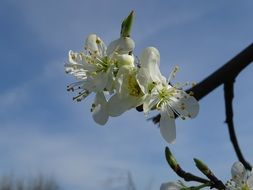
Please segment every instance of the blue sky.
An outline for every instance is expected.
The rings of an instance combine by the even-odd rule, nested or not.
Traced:
[[[136,44],[135,54],[139,55],[146,46],[154,46],[159,49],[161,56],[161,69],[163,74],[167,76],[174,65],[180,65],[180,70],[175,81],[193,81],[198,82],[222,65],[252,42],[253,27],[252,22],[253,14],[252,10],[253,2],[249,0],[241,1],[202,1],[198,0],[192,1],[124,1],[110,0],[106,1],[70,0],[55,1],[3,0],[0,3],[0,51],[2,55],[2,68],[0,98],[0,151],[1,155],[0,170],[0,175],[12,173],[18,176],[30,177],[41,173],[48,176],[54,176],[64,189],[87,189],[96,190],[101,189],[110,190],[114,187],[123,186],[126,180],[127,172],[131,172],[138,189],[158,189],[161,182],[179,179],[167,166],[164,156],[165,141],[161,137],[159,131],[151,122],[147,122],[143,114],[132,110],[117,118],[113,118],[103,127],[99,126],[93,121],[89,110],[93,97],[89,97],[85,101],[78,103],[72,101],[73,94],[66,92],[66,85],[74,81],[72,77],[65,75],[63,66],[67,59],[68,50],[81,51],[86,36],[91,33],[97,33],[107,44],[118,37],[122,19],[132,10],[137,11],[132,36]],[[221,86],[200,102],[200,113],[196,119],[184,121],[177,120],[177,142],[170,146],[184,169],[200,174],[193,166],[192,158],[196,157],[201,159],[209,165],[219,177],[227,180],[230,176],[230,167],[236,159],[226,129],[224,112],[223,90]],[[253,162],[253,152],[249,147],[252,142],[251,98],[253,94],[251,82],[253,69],[252,64],[236,79],[234,108],[236,129],[242,149],[249,161]],[[111,178],[114,182],[110,183]]]

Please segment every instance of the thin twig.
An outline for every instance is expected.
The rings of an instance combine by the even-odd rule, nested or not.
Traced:
[[[196,176],[188,172],[185,172],[180,166],[177,162],[173,155],[172,154],[169,148],[167,147],[166,146],[165,153],[166,159],[168,163],[173,170],[178,176],[182,178],[186,181],[194,181],[205,184],[208,183],[210,183],[210,181],[206,179]]]
[[[184,171],[181,167],[177,162],[174,156],[171,152],[169,148],[167,147],[166,146],[165,153],[166,159],[168,163],[173,170],[178,176],[182,178],[186,181],[193,181],[198,182],[204,184],[205,184],[211,188],[215,188],[219,190],[224,190],[225,188],[224,184],[212,173],[212,176],[210,177],[211,174],[209,175],[208,176],[210,180],[203,178],[200,177],[193,174],[189,172]]]
[[[236,135],[234,127],[233,118],[233,108],[232,103],[234,95],[234,80],[230,80],[229,82],[224,83],[224,97],[225,101],[226,119],[225,123],[226,122],[228,126],[228,128],[230,139],[235,151],[239,161],[243,164],[246,169],[251,170],[252,168],[252,167],[244,158],[239,146]]]

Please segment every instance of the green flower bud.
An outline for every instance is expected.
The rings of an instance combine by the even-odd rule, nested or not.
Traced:
[[[130,37],[131,30],[132,26],[135,13],[136,12],[132,11],[131,12],[128,17],[123,20],[121,27],[121,34],[120,32],[121,37]]]
[[[172,154],[169,148],[167,146],[165,150],[166,159],[169,164],[173,170],[176,170],[178,166],[178,164],[175,158]]]
[[[210,171],[207,165],[203,163],[204,162],[198,159],[194,158],[194,161],[198,169],[203,172],[203,173],[207,175]]]

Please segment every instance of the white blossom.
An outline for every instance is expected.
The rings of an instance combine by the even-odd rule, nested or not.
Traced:
[[[171,80],[174,76],[178,68],[176,67],[170,75],[167,80],[161,73],[159,68],[160,56],[159,52],[156,48],[150,47],[144,50],[140,58],[140,68],[137,74],[137,81],[141,89],[145,95],[143,105],[143,110],[146,115],[152,109],[156,109],[160,111],[161,116],[159,125],[161,134],[166,141],[170,143],[174,142],[176,137],[175,120],[175,114],[176,114],[183,119],[188,118],[194,118],[198,113],[199,109],[199,105],[196,99],[182,90],[182,86],[178,85],[173,86],[170,84]]]
[[[134,41],[130,38],[126,37],[122,37],[110,43],[111,44],[107,48],[103,41],[95,34],[90,34],[87,38],[85,42],[84,51],[77,53],[69,50],[69,57],[68,61],[65,65],[65,69],[66,73],[70,74],[76,77],[78,81],[68,86],[68,91],[73,91],[77,90],[79,91],[77,96],[72,99],[79,101],[85,98],[91,93],[94,92],[96,93],[96,97],[91,109],[94,120],[101,125],[105,124],[108,119],[108,110],[107,101],[105,97],[104,92],[112,93],[115,91],[114,86],[116,76],[119,68],[125,65],[134,65],[134,60],[133,55],[129,55],[133,51],[134,45]]]
[[[85,43],[84,52],[79,53],[75,53],[72,51],[69,52],[69,60],[67,64],[65,64],[65,71],[68,73],[74,75],[77,79],[79,81],[68,86],[68,90],[82,89],[81,93],[74,99],[81,100],[87,96],[90,92],[112,91],[114,78],[115,78],[115,73],[117,70],[118,65],[127,64],[132,64],[133,55],[123,54],[124,53],[133,51],[134,45],[134,41],[130,38],[121,38],[112,42],[107,49],[103,41],[95,34],[90,34],[87,38]]]
[[[253,172],[251,171],[246,170],[242,163],[240,162],[235,162],[232,167],[231,170],[232,179],[226,183],[226,189],[229,190],[253,190]]]

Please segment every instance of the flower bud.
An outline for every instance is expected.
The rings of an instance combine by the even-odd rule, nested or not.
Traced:
[[[121,37],[129,37],[130,35],[132,26],[135,13],[136,12],[132,11],[131,12],[128,17],[123,20],[121,27]]]

